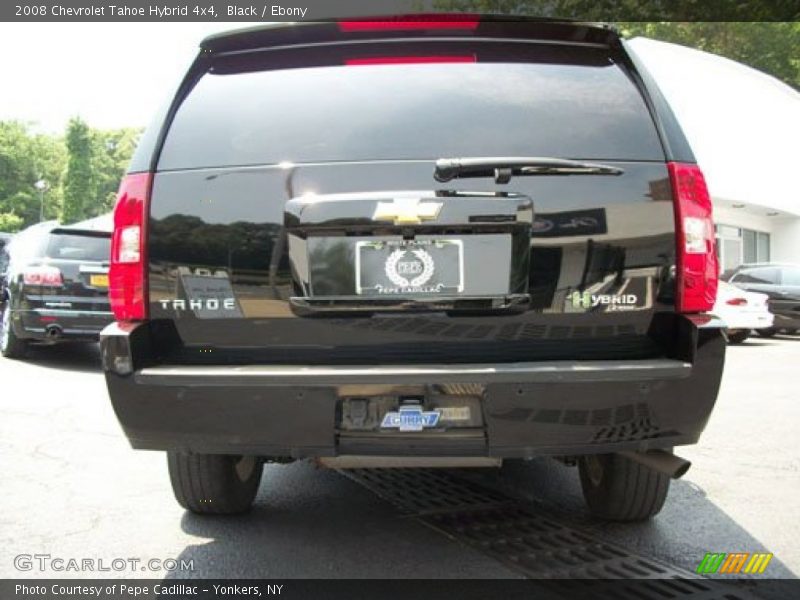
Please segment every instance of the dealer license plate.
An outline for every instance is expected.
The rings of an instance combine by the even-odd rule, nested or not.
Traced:
[[[463,242],[459,240],[443,239],[445,240],[407,240],[361,241],[357,242],[355,256],[356,290],[359,295],[379,296],[396,295],[451,295],[463,292],[464,288]]]

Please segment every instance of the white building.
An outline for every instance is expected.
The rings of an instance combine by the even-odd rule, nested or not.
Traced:
[[[636,37],[629,43],[650,71],[676,115],[703,171],[713,200],[721,267],[726,270],[745,262],[767,261],[800,263],[800,93],[771,76],[726,58],[678,45]]]

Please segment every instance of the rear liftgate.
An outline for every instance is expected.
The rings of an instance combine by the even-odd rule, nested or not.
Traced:
[[[288,201],[285,211],[289,253],[297,293],[289,300],[293,313],[304,318],[385,319],[390,328],[398,318],[418,313],[460,316],[516,314],[529,308],[528,282],[532,205],[530,198],[515,193],[472,193],[439,190],[302,196]],[[387,385],[341,386],[338,391],[337,430],[340,455],[411,455],[416,466],[492,466],[499,462],[486,457],[486,436],[482,406],[483,386],[466,383],[401,387],[387,380]],[[336,466],[354,466],[344,458],[339,458]],[[435,460],[421,458],[428,454],[443,457]],[[373,458],[372,467],[385,464]]]

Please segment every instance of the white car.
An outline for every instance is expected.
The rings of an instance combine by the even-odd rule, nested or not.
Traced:
[[[734,343],[741,343],[749,336],[752,330],[773,327],[774,316],[768,309],[768,296],[765,294],[746,291],[720,280],[719,284],[716,302],[714,306],[713,313],[725,321],[728,327],[727,333],[729,342]]]

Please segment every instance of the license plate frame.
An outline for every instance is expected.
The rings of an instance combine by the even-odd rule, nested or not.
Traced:
[[[360,296],[385,297],[390,296],[433,297],[460,294],[464,292],[464,245],[461,239],[444,238],[440,239],[408,240],[359,240],[355,246],[355,272],[356,294]],[[385,255],[382,261],[376,258],[376,254]],[[378,264],[382,265],[383,273],[378,273]],[[364,253],[372,253],[369,257]]]

